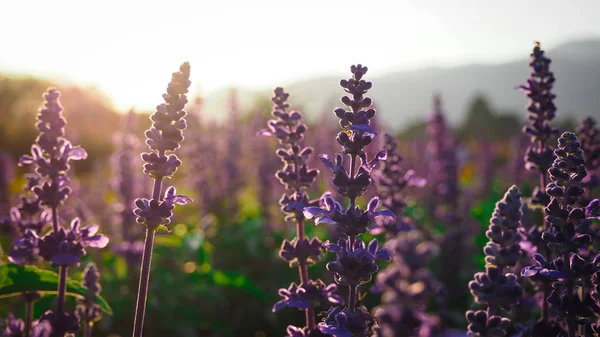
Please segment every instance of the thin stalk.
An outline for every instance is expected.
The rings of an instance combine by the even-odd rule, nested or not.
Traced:
[[[24,337],[29,337],[33,315],[34,300],[28,299],[26,302],[26,316],[24,330]]]
[[[301,284],[308,284],[310,280],[308,272],[308,267],[307,263],[304,259],[300,259],[298,268]],[[299,240],[303,240],[305,237],[305,233],[304,218],[302,214],[298,214],[296,217],[297,222],[296,225],[296,234]],[[313,330],[316,324],[314,312],[313,308],[309,306],[305,311],[306,325],[309,331]],[[298,163],[294,163],[294,169],[296,176],[296,191],[298,194],[301,193],[300,179],[300,174],[299,170]]]
[[[146,231],[145,245],[142,258],[142,262],[136,307],[133,336],[136,337],[141,337],[143,328],[147,298],[151,263],[152,251],[155,235],[155,229],[149,228]]]
[[[543,299],[542,310],[541,315],[543,322],[548,322],[550,314],[549,305],[547,300],[549,297],[552,289],[550,283],[544,281],[543,290]],[[539,178],[540,180],[540,189],[544,194],[547,183],[546,171],[541,170]],[[551,258],[551,252],[549,248],[544,245],[547,260]],[[544,146],[545,146],[544,141],[540,140],[539,143],[539,153],[543,152]],[[548,224],[544,216],[543,225],[543,230],[548,230]]]
[[[356,307],[356,304],[358,300],[357,295],[357,291],[358,285],[349,285],[348,308],[352,310]],[[350,180],[354,180],[355,176],[356,156],[351,154],[350,171]],[[352,235],[349,236],[350,246],[350,252],[354,251],[354,245],[356,237]],[[350,199],[351,207],[354,207],[356,204],[356,197],[352,196]]]
[[[140,274],[140,279],[137,298],[134,324],[133,337],[140,337],[142,336],[144,321],[148,290],[149,283],[151,262],[153,247],[156,232],[156,228],[148,227],[147,226],[144,250],[142,257],[142,264]],[[161,191],[162,177],[155,178],[153,193],[153,199],[160,201],[161,195]],[[159,156],[163,156],[165,154],[160,152]]]
[[[584,287],[582,286],[581,285],[578,289],[578,295],[580,299],[583,299],[584,297]],[[583,336],[584,334],[584,326],[582,325],[578,325],[578,334]]]
[[[58,214],[57,209],[56,207],[52,207],[52,216],[53,226],[53,230],[55,233],[58,232],[59,228],[58,219]]]
[[[348,307],[350,310],[354,310],[356,306],[357,302],[357,288],[359,287],[352,285],[350,285],[349,288],[349,296]]]
[[[308,267],[306,261],[303,259],[301,259],[298,266],[300,279],[302,284],[308,284],[310,281],[308,271]],[[315,325],[315,319],[314,312],[313,308],[309,306],[305,311],[306,320],[307,328],[310,330],[314,329]],[[299,240],[303,240],[305,236],[304,229],[304,221],[303,217],[297,217],[297,235]]]
[[[63,265],[59,266],[59,279],[57,304],[56,315],[56,320],[59,320],[63,316],[64,312],[66,295],[66,291],[67,271],[68,267]]]
[[[573,318],[569,317],[567,319],[568,333],[568,337],[577,337],[576,333],[577,325]],[[572,303],[573,293],[573,283],[572,281],[568,281],[565,285],[565,289],[567,297],[570,303]],[[569,253],[564,253],[563,256],[563,261],[569,261]]]
[[[84,325],[84,337],[91,337],[92,335],[92,324],[90,322],[86,322]]]
[[[355,155],[351,155],[350,172],[350,180],[354,180],[355,176],[355,169],[356,161],[356,157]],[[351,197],[350,200],[351,206],[355,206],[356,202],[356,197]]]

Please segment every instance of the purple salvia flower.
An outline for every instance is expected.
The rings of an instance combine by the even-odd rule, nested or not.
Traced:
[[[378,162],[386,160],[387,152],[383,149],[370,160],[364,148],[370,144],[378,133],[371,126],[371,120],[377,112],[372,107],[372,100],[365,95],[373,84],[363,79],[368,69],[359,64],[351,66],[352,78],[341,80],[340,84],[347,94],[340,99],[348,108],[336,108],[333,113],[338,117],[342,131],[337,134],[336,140],[343,150],[333,158],[321,153],[319,157],[324,165],[333,171],[333,184],[340,195],[348,198],[350,202],[348,208],[344,210],[340,203],[334,200],[330,194],[325,194],[319,207],[311,206],[304,208],[304,216],[309,219],[315,219],[315,224],[326,223],[334,226],[343,237],[336,245],[328,242],[323,246],[328,250],[336,253],[338,259],[327,264],[327,269],[333,272],[337,283],[348,286],[350,292],[345,306],[331,307],[326,320],[318,325],[321,332],[338,337],[350,337],[367,336],[373,324],[374,320],[365,307],[358,305],[358,287],[371,279],[378,267],[375,261],[379,259],[389,260],[391,256],[387,249],[379,249],[376,240],[371,241],[368,246],[356,236],[367,232],[376,217],[383,216],[396,218],[390,210],[377,211],[379,197],[372,198],[363,212],[356,204],[356,199],[364,195],[372,181],[371,172]],[[344,164],[344,156],[350,157],[350,164]]]
[[[458,163],[457,144],[451,128],[448,124],[442,104],[440,95],[434,95],[433,100],[433,105],[426,131],[429,138],[425,160],[429,164],[427,169],[428,173],[427,179],[430,192],[426,202],[431,214],[431,218],[447,227],[445,233],[436,240],[440,249],[440,259],[437,277],[444,286],[443,295],[437,297],[441,307],[440,315],[444,320],[443,325],[447,325],[449,317],[449,306],[462,300],[467,293],[462,279],[466,267],[463,262],[468,256],[467,250],[470,231],[466,229],[463,208],[459,201],[461,193],[458,178]]]
[[[41,205],[46,207],[52,220],[52,231],[38,239],[35,229],[28,229],[27,236],[29,242],[18,245],[17,249],[23,252],[30,252],[35,253],[39,248],[39,255],[59,268],[59,278],[57,307],[55,312],[47,311],[42,320],[48,320],[52,327],[52,336],[62,336],[67,333],[73,333],[79,330],[79,323],[77,317],[65,312],[65,305],[67,274],[68,267],[77,264],[85,252],[85,247],[92,247],[101,248],[106,246],[108,240],[107,236],[96,234],[99,226],[81,227],[78,218],[72,221],[70,230],[66,231],[59,223],[58,208],[68,197],[71,191],[67,174],[70,168],[69,160],[81,160],[87,158],[87,153],[82,148],[72,145],[65,137],[66,120],[62,117],[62,108],[59,102],[59,92],[54,89],[49,89],[44,96],[46,100],[45,105],[38,113],[36,125],[40,133],[31,149],[31,155],[25,155],[20,158],[19,165],[33,165],[36,175],[30,178],[29,184],[37,199]],[[32,210],[38,208],[36,199],[23,199],[23,205],[31,200]],[[27,213],[19,211],[19,217]],[[37,248],[33,243],[37,241]],[[34,301],[28,301],[28,305]]]
[[[51,327],[51,332],[49,337],[62,337],[68,334],[73,334],[80,330],[80,325],[78,317],[73,313],[69,313],[63,312],[60,316],[49,310],[44,313],[36,325],[36,327],[40,324],[49,324]]]
[[[25,323],[20,319],[15,319],[14,315],[10,313],[6,320],[6,325],[3,332],[2,331],[2,336],[11,337],[21,337],[25,336],[25,332],[24,331],[25,327]]]
[[[385,231],[391,238],[396,234],[413,228],[412,220],[403,215],[407,205],[401,194],[404,189],[408,186],[412,186],[423,187],[426,183],[425,179],[417,176],[413,170],[405,171],[401,167],[403,159],[397,150],[397,143],[392,135],[384,134],[385,142],[384,148],[387,154],[387,159],[379,165],[379,169],[373,171],[373,177],[376,183],[378,195],[380,196],[382,205],[395,214],[396,219],[394,220],[388,217],[380,217],[376,219],[375,224],[370,230],[374,235]]]
[[[530,137],[530,143],[525,155],[525,168],[530,171],[538,171],[539,177],[539,185],[534,188],[529,204],[545,207],[549,203],[550,199],[545,190],[548,178],[547,173],[555,157],[553,151],[553,147],[547,142],[558,133],[558,129],[552,127],[549,123],[554,119],[556,112],[554,101],[555,96],[552,91],[555,80],[554,75],[549,69],[551,60],[545,56],[540,44],[536,42],[530,57],[530,67],[532,71],[525,85],[516,87],[525,92],[529,99],[528,108],[528,124],[523,127],[523,134]],[[539,279],[543,290],[542,321],[541,326],[547,326],[549,322],[549,307],[545,300],[550,294],[551,289],[548,280]],[[546,221],[539,229],[531,228],[527,231],[530,238],[536,239],[540,236],[542,231],[548,229],[548,225]],[[529,240],[532,244],[536,241],[542,244],[536,249],[542,254],[550,254],[546,247],[544,242]]]
[[[37,233],[33,230],[27,229],[21,238],[14,241],[11,247],[12,249],[8,255],[8,259],[11,263],[24,265],[23,264],[31,265],[34,264],[38,261],[39,251],[39,237]]]
[[[91,337],[93,324],[101,319],[102,315],[101,309],[98,304],[96,304],[95,299],[100,293],[101,289],[102,289],[99,283],[99,277],[100,275],[95,264],[91,263],[86,266],[84,273],[84,277],[81,283],[87,290],[87,295],[77,301],[79,302],[75,312],[79,319],[83,323],[84,329],[84,337]]]
[[[554,75],[549,68],[551,60],[545,56],[540,44],[536,42],[533,50],[530,56],[531,60],[529,65],[532,70],[531,74],[525,85],[518,86],[517,88],[525,92],[530,101],[527,108],[529,114],[528,121],[528,125],[524,126],[523,133],[529,136],[531,141],[525,157],[526,165],[526,169],[534,171],[538,171],[540,175],[540,185],[534,192],[532,202],[544,206],[548,203],[548,198],[544,191],[546,184],[546,172],[550,167],[554,158],[552,147],[547,143],[551,138],[558,134],[558,129],[552,127],[549,123],[555,118],[556,112],[556,107],[553,102],[556,96],[552,91],[555,79]]]
[[[476,337],[495,336],[501,337],[506,336],[506,329],[510,324],[510,320],[502,315],[502,310],[509,310],[518,303],[523,295],[523,290],[515,275],[511,273],[506,273],[507,269],[515,266],[521,257],[521,249],[519,245],[520,237],[518,231],[522,214],[521,207],[521,194],[517,186],[512,186],[506,193],[503,199],[497,203],[491,219],[489,228],[486,234],[490,241],[484,248],[486,265],[486,271],[475,274],[475,279],[469,283],[469,287],[477,303],[487,305],[487,311],[467,311],[466,316],[469,323],[469,331],[468,336]]]
[[[595,318],[600,309],[585,290],[579,293],[575,291],[577,283],[590,279],[593,273],[597,272],[600,255],[594,256],[588,256],[585,260],[580,254],[582,248],[588,247],[592,240],[589,234],[592,219],[589,210],[578,206],[585,192],[582,186],[582,181],[587,175],[583,152],[575,134],[570,132],[564,132],[558,140],[558,146],[554,152],[555,159],[548,171],[551,182],[544,189],[551,199],[545,210],[545,221],[551,227],[542,233],[542,238],[546,243],[548,248],[554,252],[556,257],[550,264],[541,257],[534,257],[539,264],[546,267],[538,271],[535,275],[554,282],[552,291],[548,297],[544,297],[557,319],[567,321],[568,337],[574,337],[579,325],[586,326],[588,321]],[[533,273],[526,268],[521,272],[525,275]]]
[[[425,307],[432,294],[437,293],[440,288],[439,283],[428,270],[428,265],[437,254],[439,249],[435,243],[423,240],[423,236],[420,231],[412,226],[412,220],[403,214],[407,205],[401,194],[404,189],[410,185],[422,187],[425,183],[425,179],[417,177],[413,171],[404,172],[401,165],[403,159],[398,152],[396,140],[392,136],[385,134],[385,146],[388,156],[387,160],[381,164],[379,170],[373,171],[377,188],[383,204],[387,209],[394,213],[396,219],[384,218],[380,217],[376,221],[376,226],[371,228],[371,232],[377,232],[386,231],[388,240],[384,246],[394,252],[394,262],[377,275],[377,283],[372,289],[377,292],[383,292],[381,305],[373,309],[374,316],[377,318],[378,326],[376,330],[378,337],[393,337],[432,336],[439,323],[439,318],[425,313]]]
[[[507,169],[510,173],[509,174],[510,178],[511,179],[507,180],[513,182],[518,185],[525,180],[528,180],[529,175],[527,174],[530,172],[525,169],[525,159],[524,161],[525,154],[530,143],[530,141],[527,136],[521,134],[521,135],[514,137],[510,140],[510,147],[511,149],[507,165]]]
[[[38,321],[34,322],[32,334],[31,336],[34,337],[50,337],[52,333],[52,327],[50,323],[46,320],[42,320],[44,321]]]
[[[276,303],[273,308],[274,312],[279,310],[286,306],[296,308],[302,310],[306,310],[309,308],[314,307],[323,303],[329,303],[333,305],[343,304],[343,299],[339,296],[335,294],[337,287],[335,284],[326,285],[322,280],[309,280],[309,282],[298,285],[296,283],[292,283],[289,288],[283,288],[279,290],[279,294],[283,299]]]
[[[8,255],[9,262],[24,265],[32,265],[37,263],[40,258],[39,253],[40,251],[39,246],[40,240],[39,236],[46,226],[51,223],[51,211],[42,207],[38,198],[31,192],[31,188],[37,184],[40,178],[35,174],[26,174],[25,177],[27,181],[25,188],[25,193],[20,197],[20,201],[16,207],[11,208],[10,213],[10,221],[13,226],[16,227],[21,237],[14,241],[11,247],[12,249]],[[42,296],[38,293],[34,291],[32,292],[24,292],[21,297],[25,303],[27,315],[25,321],[25,326],[24,331],[29,331],[31,327],[34,303]]]
[[[238,195],[244,182],[240,175],[239,159],[242,154],[242,135],[238,128],[241,121],[237,89],[230,89],[228,99],[228,111],[227,115],[228,121],[225,128],[226,141],[224,155],[224,172],[226,177],[224,195],[226,195],[227,210],[227,214],[234,218],[238,210]]]
[[[274,203],[273,196],[280,194],[280,188],[277,183],[273,178],[273,172],[277,170],[280,163],[280,159],[272,155],[275,150],[276,143],[274,140],[265,142],[248,141],[243,152],[252,154],[251,161],[256,163],[253,174],[256,178],[257,197],[261,210],[261,217],[269,229],[274,229],[275,222],[273,218],[271,210]],[[263,125],[266,124],[266,120],[262,118],[252,118],[252,130],[256,130]]]
[[[170,179],[182,163],[175,154],[166,154],[177,150],[184,139],[183,132],[187,125],[185,118],[187,113],[183,110],[188,101],[186,94],[191,83],[189,79],[190,73],[190,65],[186,62],[181,65],[178,72],[173,72],[171,80],[163,97],[164,103],[157,106],[156,111],[150,118],[153,122],[152,127],[145,132],[147,145],[151,151],[141,155],[144,162],[144,173],[154,178],[154,187],[151,199],[139,198],[134,201],[137,208],[133,211],[137,217],[136,221],[146,227],[146,236],[142,261],[134,324],[133,337],[142,337],[150,272],[151,258],[156,232],[168,232],[172,214],[175,204],[184,205],[192,200],[188,197],[177,194],[174,187],[170,187],[162,194],[162,182],[164,178]]]
[[[39,254],[46,260],[52,262],[52,266],[70,266],[78,264],[81,257],[85,255],[85,248],[89,247],[96,248],[105,248],[109,241],[108,237],[97,233],[100,226],[94,225],[82,228],[79,219],[75,218],[71,223],[69,231],[61,226],[57,232],[52,232],[43,237],[39,244]]]
[[[112,158],[114,166],[116,169],[113,182],[113,188],[121,198],[114,204],[120,215],[115,219],[119,224],[120,233],[122,242],[112,246],[113,252],[124,257],[127,264],[131,267],[138,267],[140,262],[143,249],[143,241],[138,240],[138,236],[139,232],[135,226],[136,222],[136,216],[134,213],[135,203],[135,199],[143,190],[147,177],[143,176],[135,175],[133,168],[139,164],[141,160],[137,154],[139,151],[139,139],[134,135],[135,123],[137,115],[133,110],[130,110],[125,118],[123,129],[115,139],[115,142],[118,149]]]
[[[327,302],[337,304],[344,302],[341,298],[334,294],[337,286],[333,285],[326,286],[321,280],[314,281],[309,279],[308,266],[319,261],[323,250],[319,238],[308,239],[305,234],[304,221],[306,216],[302,211],[307,207],[316,206],[319,201],[309,200],[307,190],[315,180],[319,172],[315,169],[311,169],[306,165],[314,149],[303,146],[302,142],[307,128],[303,121],[301,113],[297,111],[289,112],[288,95],[283,88],[279,87],[274,90],[272,115],[275,117],[267,122],[268,129],[259,132],[258,136],[275,136],[281,147],[275,152],[284,164],[283,168],[277,171],[275,175],[286,190],[279,202],[286,221],[293,221],[296,225],[296,237],[290,241],[284,240],[279,253],[282,259],[290,263],[290,267],[298,267],[301,284],[297,285],[293,282],[288,289],[280,289],[279,294],[284,298],[273,306],[273,312],[286,306],[295,308],[305,311],[306,323],[305,328],[288,327],[288,335],[299,335],[306,333],[313,335],[316,328],[314,308],[321,304]]]
[[[435,95],[433,101],[433,108],[428,122],[427,133],[429,140],[427,148],[429,154],[428,181],[433,191],[434,198],[431,202],[431,208],[435,213],[435,218],[442,219],[445,223],[451,224],[457,221],[458,203],[460,193],[458,183],[458,167],[456,149],[456,143],[452,134],[451,130],[447,124],[445,114],[441,106],[441,96]]]
[[[215,162],[219,163],[224,152],[219,145],[219,137],[224,136],[224,132],[216,131],[219,127],[215,122],[204,118],[202,108],[202,99],[198,97],[195,101],[195,106],[186,119],[188,123],[189,135],[186,140],[185,154],[189,164],[187,174],[190,185],[194,187],[195,193],[195,203],[202,217],[206,216],[217,208],[217,205],[224,194],[220,188],[225,181],[222,181],[220,170]],[[198,156],[198,153],[203,153],[203,156]],[[206,158],[212,158],[212,160],[206,160]]]
[[[377,335],[381,337],[395,337],[432,336],[439,326],[439,318],[424,312],[425,305],[440,288],[440,284],[430,272],[427,265],[437,256],[439,249],[436,244],[430,241],[425,241],[421,233],[416,229],[410,231],[397,233],[395,237],[386,242],[385,246],[394,252],[394,262],[378,274],[374,291],[383,293],[381,305],[373,309],[374,315],[377,319],[379,325]]]
[[[596,122],[592,117],[588,117],[581,122],[577,129],[578,137],[580,139],[581,147],[586,164],[586,168],[589,175],[582,180],[582,185],[586,191],[585,197],[581,199],[580,204],[585,207],[591,200],[591,194],[600,184],[600,131],[596,126]]]

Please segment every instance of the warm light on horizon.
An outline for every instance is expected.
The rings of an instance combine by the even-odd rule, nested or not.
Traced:
[[[171,73],[184,61],[189,61],[193,69],[193,93],[199,88],[204,95],[231,86],[254,89],[260,89],[322,75],[345,73],[348,64],[360,62],[368,65],[375,77],[388,71],[436,65],[450,66],[472,62],[501,62],[527,53],[532,40],[541,40],[546,49],[573,38],[600,36],[600,26],[595,20],[593,13],[600,11],[600,4],[591,0],[576,7],[557,1],[551,5],[544,1],[490,3],[483,4],[473,0],[461,0],[462,5],[440,1],[382,1],[369,3],[357,1],[266,1],[221,1],[209,2],[177,1],[158,4],[139,1],[92,3],[76,1],[42,2],[5,2],[0,9],[7,14],[0,22],[2,32],[13,32],[3,36],[3,50],[0,57],[0,73],[24,74],[69,81],[86,87],[94,86],[110,98],[117,109],[125,111],[132,107],[141,110],[151,110],[157,104]],[[532,25],[530,15],[533,10],[547,22],[560,17],[553,25]]]

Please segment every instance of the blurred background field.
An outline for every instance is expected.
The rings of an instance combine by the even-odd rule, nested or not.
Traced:
[[[159,235],[154,252],[145,331],[145,336],[282,336],[288,324],[302,325],[302,315],[293,310],[271,313],[272,305],[280,299],[276,291],[297,279],[297,273],[276,255],[282,240],[293,237],[294,228],[285,224],[276,204],[283,190],[272,174],[280,167],[275,140],[255,137],[269,119],[272,87],[282,84],[289,93],[292,107],[303,112],[309,127],[305,142],[319,154],[340,151],[334,140],[338,125],[332,110],[340,104],[339,76],[354,62],[363,62],[373,71],[367,79],[373,83],[372,97],[378,112],[375,129],[396,136],[406,169],[427,172],[427,136],[425,131],[434,95],[439,94],[457,145],[460,227],[471,231],[463,251],[464,263],[454,277],[461,285],[445,319],[450,328],[465,330],[464,311],[474,306],[466,285],[483,265],[485,234],[494,205],[509,186],[517,183],[527,197],[537,179],[524,169],[523,157],[528,141],[520,132],[526,117],[526,97],[515,89],[529,74],[527,58],[534,40],[541,40],[556,77],[557,111],[556,128],[573,131],[585,116],[600,117],[600,25],[591,14],[600,11],[599,3],[587,0],[575,8],[558,1],[505,2],[486,6],[477,1],[463,0],[459,10],[441,1],[402,2],[365,9],[364,21],[354,29],[352,13],[359,2],[335,2],[310,6],[287,4],[280,8],[275,2],[235,3],[227,7],[174,2],[167,7],[105,4],[92,9],[80,4],[42,4],[26,23],[19,14],[0,21],[1,31],[19,31],[5,40],[0,55],[0,216],[8,216],[24,186],[24,169],[16,165],[19,156],[29,152],[37,133],[34,123],[46,87],[58,87],[67,122],[67,138],[86,149],[90,157],[72,165],[73,191],[63,218],[81,217],[86,223],[96,223],[111,239],[108,248],[88,253],[84,261],[95,261],[99,266],[104,295],[115,313],[104,317],[95,327],[94,336],[125,336],[131,333],[137,287],[142,229],[129,214],[133,198],[149,197],[152,181],[143,174],[139,154],[145,150],[143,131],[150,127],[149,115],[159,101],[170,72],[182,61],[191,61],[193,78],[187,108],[189,125],[179,154],[184,166],[170,183],[195,200],[193,204],[176,210],[171,234]],[[435,219],[431,198],[438,192],[429,185],[423,189],[410,188],[404,193],[409,203],[408,215],[431,235],[442,235],[448,227]],[[314,198],[331,189],[331,173],[315,158],[310,165],[319,169],[318,187],[309,191]],[[0,318],[19,307],[16,299],[0,299]],[[332,282],[323,262],[309,269],[312,277]],[[0,241],[3,253],[9,251],[15,233],[4,227]],[[306,230],[324,240],[328,237],[328,227],[308,225]],[[380,295],[367,291],[364,300],[370,309],[379,303]],[[49,296],[36,305],[36,317],[54,304]],[[549,24],[539,27],[532,21],[530,7]],[[445,269],[441,257],[430,266],[437,274]],[[22,13],[24,4],[5,5],[13,13]],[[188,17],[186,10],[199,12],[198,17]]]

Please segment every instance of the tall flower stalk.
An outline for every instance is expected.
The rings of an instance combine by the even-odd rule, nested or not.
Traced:
[[[30,189],[38,184],[39,178],[35,173],[25,174],[27,182],[24,189],[25,193],[20,196],[20,201],[17,206],[11,208],[10,215],[10,221],[12,225],[16,227],[19,234],[18,239],[13,242],[11,251],[8,255],[8,259],[11,263],[25,265],[35,265],[39,260],[39,236],[42,232],[51,222],[50,216],[50,212],[44,210],[39,199]],[[30,333],[33,319],[34,304],[41,296],[38,292],[33,291],[29,292],[24,292],[21,296],[25,303],[26,307],[26,316],[23,330],[25,337],[28,337]]]
[[[600,131],[596,126],[596,122],[591,116],[582,121],[577,130],[581,145],[581,147],[586,164],[586,168],[588,172],[588,176],[586,176],[582,182],[586,192],[584,197],[581,201],[581,205],[586,206],[591,200],[593,192],[600,184]]]
[[[94,324],[101,319],[102,313],[99,305],[95,303],[95,299],[99,294],[102,288],[99,282],[100,274],[95,264],[91,263],[86,266],[84,272],[83,281],[80,283],[88,290],[83,299],[78,299],[79,304],[76,309],[76,314],[84,327],[83,337],[92,337],[92,329]]]
[[[68,197],[71,191],[67,174],[70,168],[69,161],[85,159],[88,155],[82,148],[73,146],[65,137],[66,120],[62,117],[62,107],[59,102],[59,92],[55,89],[49,89],[44,96],[46,100],[45,105],[37,115],[37,127],[40,133],[31,149],[31,155],[25,155],[20,158],[19,165],[30,164],[34,166],[37,177],[31,189],[35,194],[41,205],[49,211],[52,224],[52,231],[38,239],[35,232],[29,231],[32,252],[37,251],[41,257],[50,262],[59,269],[59,280],[56,311],[47,311],[41,319],[49,321],[52,327],[52,336],[60,336],[78,331],[79,327],[79,321],[75,315],[65,312],[66,287],[68,275],[67,271],[70,266],[76,266],[85,252],[86,247],[104,248],[108,242],[108,238],[103,235],[97,234],[98,226],[81,227],[80,220],[76,218],[72,220],[70,229],[66,230],[61,224],[58,209]]]
[[[525,93],[529,99],[529,103],[527,107],[528,113],[528,123],[523,129],[523,133],[530,137],[530,144],[527,150],[525,158],[527,170],[538,171],[539,175],[540,184],[533,194],[533,202],[539,205],[545,206],[549,200],[544,191],[547,181],[547,177],[546,172],[551,166],[554,159],[553,147],[548,143],[550,139],[558,134],[558,129],[552,127],[549,123],[555,118],[556,112],[556,107],[553,102],[556,96],[552,91],[555,80],[554,74],[550,71],[550,67],[551,60],[545,56],[540,44],[537,41],[530,56],[530,67],[532,71],[525,85],[517,87]]]
[[[578,332],[595,320],[596,314],[600,309],[586,290],[583,284],[589,284],[592,274],[597,271],[600,260],[600,255],[587,257],[580,255],[581,249],[587,248],[592,241],[590,236],[587,232],[593,218],[598,218],[597,207],[599,200],[593,200],[588,208],[578,207],[578,203],[584,192],[581,182],[587,175],[582,150],[575,134],[570,132],[564,132],[558,140],[558,147],[554,152],[556,158],[548,171],[551,182],[546,186],[546,192],[551,199],[545,210],[546,218],[549,228],[543,232],[542,237],[548,248],[554,252],[554,260],[544,258],[541,254],[534,254],[535,265],[527,267],[522,270],[522,275],[526,277],[533,277],[542,279],[548,283],[552,282],[552,290],[549,296],[544,298],[550,309],[556,316],[557,320],[565,322],[567,327],[568,337],[576,337]]]
[[[439,283],[428,269],[428,265],[437,254],[439,249],[434,242],[425,240],[423,235],[419,229],[415,228],[412,220],[404,214],[407,204],[402,195],[402,191],[409,185],[422,187],[426,183],[425,179],[416,177],[414,170],[403,171],[402,164],[403,159],[397,149],[397,144],[393,136],[385,133],[384,140],[387,157],[386,161],[381,163],[378,169],[372,172],[380,198],[384,207],[393,212],[396,218],[377,218],[376,225],[371,228],[371,234],[386,233],[387,241],[384,246],[394,252],[394,262],[377,275],[377,282],[373,290],[382,293],[382,304],[372,310],[378,322],[379,326],[376,336],[390,337],[432,336],[438,322],[438,318],[425,313],[426,306],[432,295],[439,290]]]
[[[342,299],[334,294],[336,288],[334,284],[327,286],[320,280],[313,281],[309,278],[308,267],[319,261],[322,253],[322,242],[317,238],[307,238],[305,232],[305,217],[302,210],[306,207],[318,205],[319,200],[313,201],[309,200],[307,190],[314,182],[319,172],[315,169],[311,169],[306,165],[314,149],[302,146],[305,131],[308,129],[303,122],[301,113],[296,111],[289,112],[288,95],[280,86],[274,91],[272,115],[276,118],[268,121],[268,130],[261,131],[257,134],[264,136],[275,136],[281,146],[276,152],[285,166],[275,174],[279,181],[287,190],[280,200],[281,210],[286,215],[285,220],[295,222],[296,228],[296,237],[290,241],[284,240],[279,254],[283,260],[289,262],[290,266],[298,268],[300,284],[292,283],[289,288],[280,289],[279,294],[284,298],[275,304],[272,311],[276,311],[286,306],[296,308],[305,311],[306,325],[303,329],[292,326],[288,327],[288,336],[293,337],[314,335],[318,332],[316,328],[314,308],[320,304],[328,301],[333,304],[341,303]]]
[[[136,208],[134,212],[137,216],[136,222],[146,227],[146,235],[142,257],[142,261],[136,307],[133,333],[133,337],[141,337],[143,328],[150,274],[151,258],[156,232],[169,232],[168,225],[170,224],[175,204],[183,205],[192,200],[184,195],[177,195],[174,187],[168,187],[163,196],[162,189],[163,178],[170,179],[182,163],[175,154],[166,154],[177,150],[184,138],[183,131],[187,127],[185,119],[186,113],[183,109],[187,102],[186,94],[191,83],[189,79],[190,73],[190,65],[186,62],[181,65],[179,71],[172,74],[172,78],[163,97],[165,103],[158,105],[156,111],[150,118],[153,122],[152,127],[145,132],[147,145],[151,151],[141,155],[144,162],[144,172],[155,180],[151,199],[140,198],[135,201]]]
[[[476,303],[485,305],[487,310],[467,311],[466,316],[469,323],[468,330],[468,337],[502,337],[507,335],[506,331],[511,322],[504,311],[508,311],[517,304],[523,295],[523,290],[516,277],[517,276],[509,271],[517,264],[522,254],[519,243],[520,237],[518,231],[521,226],[520,221],[522,216],[521,205],[521,193],[516,186],[512,186],[506,193],[501,201],[497,203],[491,219],[489,228],[486,235],[490,241],[484,248],[486,265],[486,271],[475,274],[475,279],[468,284]]]
[[[523,133],[530,137],[530,143],[525,156],[525,167],[531,171],[537,171],[539,175],[539,185],[534,189],[530,204],[546,207],[550,199],[544,190],[547,184],[547,171],[551,166],[554,159],[553,147],[548,143],[551,138],[558,134],[558,129],[552,127],[549,123],[555,118],[556,108],[554,101],[556,95],[552,93],[555,78],[549,67],[551,60],[545,56],[540,44],[536,42],[530,57],[530,67],[532,71],[525,85],[521,85],[517,88],[524,91],[529,99],[528,108],[528,123],[523,129]],[[547,322],[550,314],[547,302],[544,300],[542,308],[542,321]],[[546,300],[551,292],[549,283],[542,283],[543,295]],[[545,247],[540,247],[548,259],[551,252]],[[532,228],[530,236],[537,237],[538,228]],[[548,225],[545,221],[542,230],[548,229]]]
[[[397,143],[392,135],[384,134],[384,148],[387,154],[387,159],[379,165],[381,166],[372,172],[373,179],[376,183],[377,193],[381,200],[383,206],[395,214],[396,219],[386,218],[378,218],[373,228],[371,228],[371,233],[375,234],[386,233],[391,239],[399,233],[413,228],[412,220],[404,215],[407,205],[402,195],[402,191],[409,186],[413,186],[422,187],[426,185],[426,180],[417,176],[414,170],[409,170],[405,172],[402,167],[403,158],[399,153],[397,149]]]
[[[378,269],[376,261],[380,259],[391,260],[390,252],[386,249],[379,249],[376,238],[366,245],[358,236],[367,232],[376,216],[395,216],[390,210],[377,211],[379,200],[376,196],[369,201],[365,210],[361,210],[357,203],[357,198],[363,196],[371,182],[371,172],[378,162],[386,159],[386,151],[382,150],[376,154],[372,160],[368,160],[364,148],[371,143],[377,134],[370,125],[370,121],[377,113],[372,107],[372,99],[364,96],[371,87],[372,83],[362,79],[368,69],[360,64],[351,66],[352,78],[341,80],[340,84],[347,94],[340,99],[349,108],[337,108],[334,112],[339,119],[339,123],[342,129],[337,135],[336,140],[343,150],[336,155],[333,161],[325,153],[319,156],[327,168],[333,171],[333,183],[338,193],[349,200],[349,206],[345,209],[329,195],[324,196],[321,207],[306,207],[303,214],[310,219],[315,219],[315,224],[325,223],[335,225],[341,237],[338,243],[324,242],[324,247],[329,251],[336,253],[337,259],[327,264],[327,269],[334,273],[335,282],[348,288],[348,294],[345,306],[336,306],[331,308],[324,322],[319,323],[319,328],[323,333],[339,337],[358,337],[369,336],[374,320],[366,308],[359,303],[359,286],[371,280],[373,275]],[[344,156],[348,156],[350,160],[349,168],[344,163]]]
[[[428,171],[429,175],[428,178],[429,184],[433,190],[433,197],[430,208],[434,212],[434,218],[442,220],[446,224],[454,224],[457,219],[457,215],[459,206],[458,202],[460,192],[458,184],[458,165],[456,155],[456,146],[452,131],[448,125],[446,119],[445,114],[442,108],[441,95],[435,95],[433,99],[433,108],[428,122],[427,133],[429,140],[427,147],[430,154]]]

